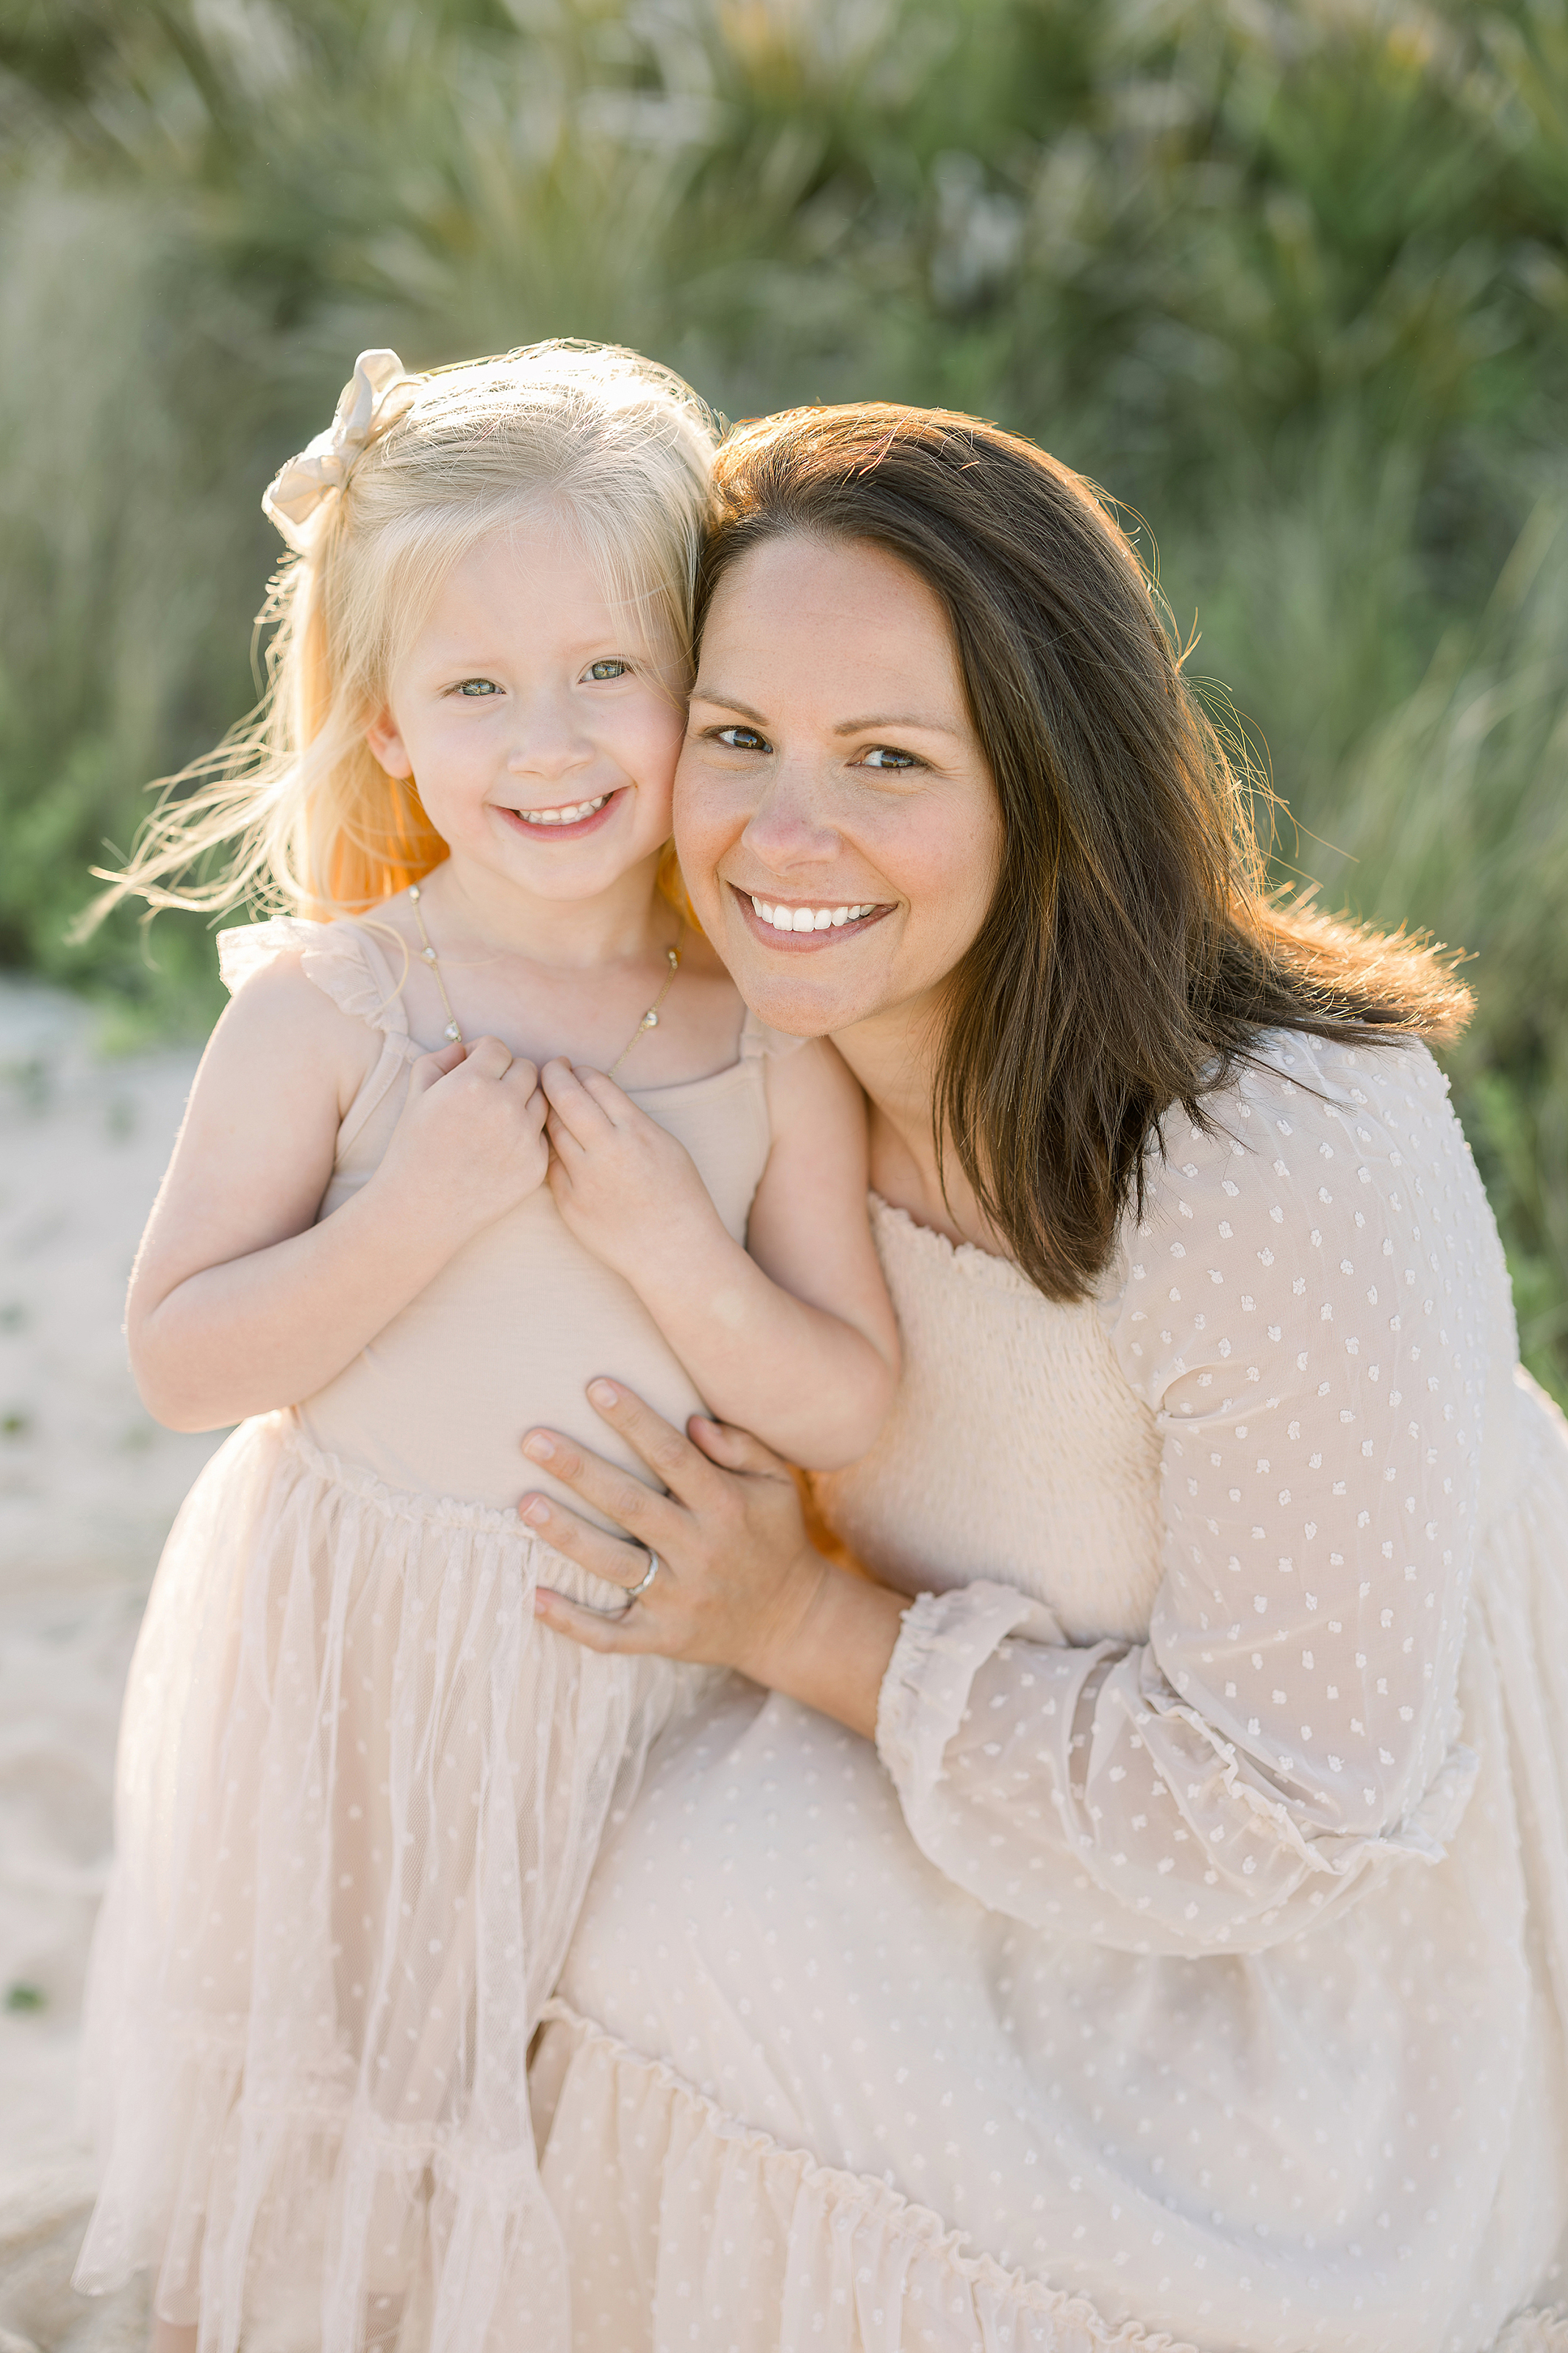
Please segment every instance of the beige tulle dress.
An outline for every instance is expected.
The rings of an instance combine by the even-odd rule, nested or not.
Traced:
[[[76,2278],[92,2291],[151,2266],[159,2313],[200,2327],[202,2353],[343,2353],[376,2341],[444,2353],[554,2353],[564,2342],[566,2295],[556,2226],[538,2186],[525,2062],[605,1827],[626,1804],[652,1736],[692,1703],[703,1672],[662,1661],[597,1657],[537,1626],[531,1600],[542,1581],[604,1608],[619,1599],[522,1527],[514,1499],[544,1481],[519,1452],[525,1428],[542,1421],[616,1453],[583,1397],[591,1376],[613,1370],[679,1424],[700,1400],[632,1291],[570,1237],[544,1187],[473,1240],[336,1379],[300,1406],[243,1424],[198,1479],[167,1545],[128,1683],[119,1769],[116,1863],[94,1950],[87,2039],[105,2172]],[[277,921],[222,935],[223,971],[231,987],[276,954],[300,952],[308,978],[381,1035],[381,1056],[342,1124],[323,1217],[367,1181],[385,1149],[416,1056],[399,993],[401,949],[372,925]],[[770,1146],[763,1058],[773,1039],[748,1018],[733,1066],[696,1082],[631,1093],[689,1149],[737,1240]]]
[[[1142,1227],[1131,1225],[1099,1300],[1053,1305],[1007,1264],[877,1208],[877,1237],[901,1324],[905,1375],[892,1417],[867,1460],[819,1484],[826,1514],[864,1558],[915,1599],[882,1687],[876,1747],[786,1700],[726,1683],[666,1737],[637,1801],[601,1853],[535,2069],[545,2179],[566,2237],[578,2353],[1456,2353],[1568,2347],[1568,2327],[1521,2310],[1557,2303],[1568,2192],[1568,1429],[1520,1369],[1504,1262],[1474,1167],[1424,1049],[1363,1052],[1282,1035],[1213,1105],[1211,1134],[1173,1113]]]

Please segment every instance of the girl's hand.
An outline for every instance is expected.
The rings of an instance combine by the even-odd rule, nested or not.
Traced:
[[[456,1246],[515,1206],[538,1187],[550,1158],[544,1130],[547,1107],[533,1063],[516,1059],[500,1040],[486,1037],[465,1047],[457,1043],[420,1058],[410,1070],[407,1099],[380,1168],[370,1182],[398,1190],[410,1215],[430,1229],[453,1234]]]
[[[679,1262],[699,1235],[710,1234],[719,1222],[706,1188],[686,1148],[641,1111],[607,1075],[556,1058],[544,1063],[539,1082],[549,1106],[545,1130],[552,1148],[547,1180],[566,1226],[602,1261],[635,1285]]]
[[[632,1591],[657,1556],[659,1573],[623,1614],[605,1616],[544,1588],[536,1592],[535,1612],[546,1625],[598,1652],[652,1653],[735,1669],[759,1683],[795,1697],[869,1736],[875,1727],[878,1698],[909,1599],[833,1565],[811,1546],[790,1468],[749,1433],[693,1416],[685,1437],[620,1385],[596,1379],[587,1389],[588,1400],[663,1482],[662,1493],[552,1431],[529,1432],[522,1451],[631,1535],[626,1543],[537,1493],[521,1499],[521,1515],[545,1541],[595,1575]]]

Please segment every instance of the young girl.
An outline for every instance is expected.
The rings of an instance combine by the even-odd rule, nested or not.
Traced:
[[[659,881],[687,681],[689,596],[712,445],[705,413],[679,380],[621,351],[554,344],[415,378],[388,352],[363,354],[330,431],[278,477],[267,504],[298,554],[278,593],[283,625],[268,717],[196,796],[173,806],[121,884],[168,903],[177,866],[249,826],[224,890],[269,879],[300,913],[220,936],[232,1002],[210,1045],[132,1282],[127,1330],[140,1389],[160,1419],[186,1430],[241,1422],[189,1496],[158,1572],[125,1703],[116,1863],[96,1949],[88,2033],[107,2161],[77,2281],[97,2290],[154,2265],[154,2343],[168,2348],[554,2353],[569,2327],[554,2226],[536,2179],[525,2063],[605,1824],[633,1787],[652,1736],[693,1698],[703,1670],[591,1654],[535,1624],[541,1584],[605,1611],[638,1606],[542,1543],[514,1506],[545,1482],[521,1456],[521,1434],[540,1422],[605,1449],[584,1384],[613,1370],[677,1422],[701,1409],[747,1426],[801,1464],[828,1467],[865,1450],[891,1395],[897,1340],[868,1234],[860,1099],[827,1049],[778,1052]]]

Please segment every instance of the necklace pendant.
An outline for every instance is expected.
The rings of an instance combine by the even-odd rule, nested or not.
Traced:
[[[444,1034],[451,1042],[461,1042],[461,1032],[455,1018],[447,1023]]]
[[[644,1029],[651,1029],[658,1026],[659,1018],[657,1008],[650,1008],[645,1014],[640,1026]]]

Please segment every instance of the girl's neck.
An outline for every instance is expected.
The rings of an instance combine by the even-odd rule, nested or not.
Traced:
[[[933,1101],[938,1068],[939,1026],[932,1008],[897,1008],[835,1035],[833,1042],[870,1100],[870,1181],[882,1198],[956,1243],[968,1243],[1005,1257],[1006,1244],[984,1215],[951,1140],[946,1143],[939,1170],[933,1120]]]
[[[456,854],[435,870],[422,885],[426,911],[446,934],[442,955],[507,955],[562,972],[584,972],[662,954],[674,916],[657,887],[658,860],[643,861],[591,898],[555,901],[540,897]]]

